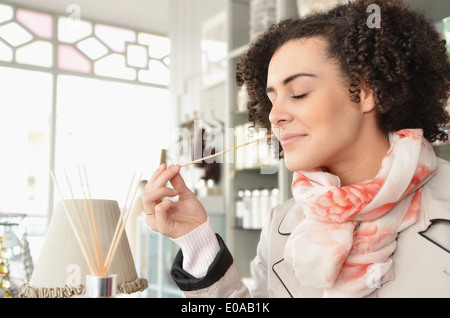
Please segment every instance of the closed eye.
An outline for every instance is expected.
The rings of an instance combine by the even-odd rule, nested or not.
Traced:
[[[301,99],[305,98],[308,94],[303,94],[299,95],[295,95],[290,98],[297,99]]]

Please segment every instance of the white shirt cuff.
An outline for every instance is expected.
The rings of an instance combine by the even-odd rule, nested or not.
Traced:
[[[207,221],[189,233],[177,239],[172,239],[181,249],[183,253],[183,269],[196,278],[201,278],[205,276],[209,267],[215,258],[220,249],[218,241],[209,219],[208,217]]]

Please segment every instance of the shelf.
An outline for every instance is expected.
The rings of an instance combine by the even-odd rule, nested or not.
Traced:
[[[238,190],[244,189],[273,188],[279,188],[279,201],[284,203],[290,196],[290,185],[292,181],[292,175],[286,168],[282,159],[276,166],[256,166],[247,168],[230,165],[225,165],[224,192],[226,203],[227,245],[233,255],[236,267],[241,277],[250,276],[250,262],[255,257],[261,229],[243,228],[236,227],[235,216],[235,200]],[[228,18],[228,25],[229,51],[227,56],[228,62],[228,67],[226,87],[226,127],[233,128],[248,123],[248,117],[247,112],[237,112],[237,97],[240,89],[235,81],[236,64],[240,56],[248,49],[250,40],[250,0],[228,0],[227,4]],[[288,8],[295,7],[295,0],[277,0],[276,13],[278,21],[294,11]],[[261,174],[261,168],[272,169],[273,173],[267,174]],[[233,136],[227,140],[228,144],[234,144]]]
[[[250,0],[229,0],[228,3],[229,39],[229,44],[230,52],[239,53],[236,50],[241,48],[245,46],[249,43],[250,39],[250,27],[249,23],[250,19]]]
[[[254,232],[258,234],[260,234],[260,233],[262,229],[263,228],[247,228],[239,227],[235,226],[234,228],[235,230],[244,231],[250,231]]]
[[[257,166],[251,167],[239,168],[235,168],[233,169],[237,172],[244,172],[248,171],[249,172],[258,172],[258,170],[262,169],[275,170],[279,169],[279,166],[277,165],[272,165],[270,166]]]
[[[228,60],[236,59],[240,57],[243,53],[245,53],[248,48],[248,44],[244,44],[246,45],[242,45],[242,46],[235,49],[234,49],[228,53]]]

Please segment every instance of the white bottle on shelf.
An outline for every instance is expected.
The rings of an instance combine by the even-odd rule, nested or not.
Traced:
[[[235,205],[235,224],[237,228],[243,228],[243,220],[245,212],[246,206],[245,208],[244,194],[244,190],[239,190]]]
[[[270,191],[267,189],[262,189],[260,193],[260,207],[261,207],[260,211],[259,224],[259,228],[262,228],[265,220],[267,216],[271,209],[270,202]]]
[[[259,164],[258,159],[258,143],[253,143],[240,149],[244,149],[245,153],[244,154],[245,158],[244,159],[244,167],[249,169],[253,168],[258,167]],[[255,127],[254,128],[252,123],[247,123],[243,125],[244,129],[244,142],[250,142],[256,140],[258,136],[256,128]]]
[[[280,203],[280,192],[278,188],[274,188],[271,190],[270,201],[270,209],[271,209],[279,205]]]
[[[261,216],[260,195],[260,189],[256,189],[252,191],[251,206],[251,219],[252,229],[259,229],[261,228],[260,224]]]
[[[251,205],[251,196],[252,198],[251,191],[249,190],[245,190],[244,193],[244,202],[245,210],[244,208],[242,227],[245,229],[251,229],[252,225],[251,216],[251,209],[250,211]]]
[[[239,170],[244,168],[245,164],[245,147],[241,148],[239,148],[235,150],[235,169]],[[235,127],[235,145],[240,145],[244,143],[245,142],[244,129],[244,125],[240,125]]]

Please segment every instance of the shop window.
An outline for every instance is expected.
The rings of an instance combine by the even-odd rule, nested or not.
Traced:
[[[50,170],[56,170],[63,166],[71,170],[76,164],[85,164],[90,174],[90,182],[94,192],[100,197],[123,201],[133,172],[142,172],[146,178],[159,163],[161,148],[165,147],[165,137],[170,135],[162,119],[171,116],[170,111],[168,86],[170,82],[170,40],[166,37],[122,27],[75,18],[66,14],[54,14],[0,3],[0,93],[0,147],[2,154],[0,161],[0,212],[17,212],[48,218],[58,197],[50,181]]]

